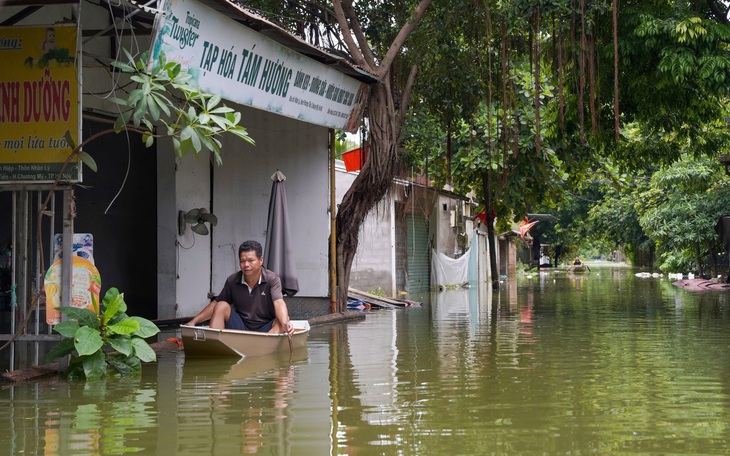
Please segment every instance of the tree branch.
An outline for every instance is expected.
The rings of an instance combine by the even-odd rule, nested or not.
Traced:
[[[398,142],[399,144],[403,133],[402,128],[407,110],[410,101],[412,90],[415,84],[416,77],[418,72],[418,65],[413,65],[410,72],[401,97],[400,110],[396,119],[396,131],[400,131]]]
[[[393,61],[401,49],[409,35],[413,32],[427,9],[433,1],[431,0],[421,0],[411,15],[409,19],[403,26],[396,37],[391,44],[388,51],[378,67],[378,73],[382,75],[388,72]]]
[[[352,37],[353,33],[345,16],[342,4],[340,0],[334,0],[333,5],[337,21],[341,29],[343,38],[352,57],[355,63],[371,70],[375,67],[374,59],[372,57],[372,52],[367,44],[362,48],[357,45]],[[357,37],[359,42],[362,32],[359,28],[359,24],[355,21],[355,26],[357,26],[360,33]],[[370,59],[366,60],[365,54],[369,50]]]
[[[346,15],[351,26],[351,30],[354,34],[359,44],[360,49],[370,66],[373,70],[377,67],[376,58],[361,27],[357,15],[354,10],[351,0],[339,0],[343,7]]]

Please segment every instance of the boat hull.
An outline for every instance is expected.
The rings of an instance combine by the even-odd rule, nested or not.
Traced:
[[[586,271],[586,266],[584,265],[571,265],[568,270],[569,270],[569,272],[577,273],[581,273]]]
[[[294,332],[291,337],[291,345],[287,335],[228,329],[215,329],[207,327],[182,325],[181,330],[183,345],[186,356],[225,357],[253,357],[269,355],[282,352],[287,352],[305,349],[309,331],[309,324],[305,321],[292,321],[295,327]]]

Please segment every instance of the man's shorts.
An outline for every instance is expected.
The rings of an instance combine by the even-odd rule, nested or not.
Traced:
[[[244,330],[262,332],[267,332],[271,329],[273,324],[275,320],[272,320],[261,327],[257,329],[254,329],[247,327],[239,313],[232,308],[229,320],[225,324],[225,328],[227,329]]]

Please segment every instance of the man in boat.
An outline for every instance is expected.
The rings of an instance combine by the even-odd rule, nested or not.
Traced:
[[[242,243],[239,248],[240,271],[233,274],[227,278],[222,290],[206,307],[186,324],[192,326],[210,319],[210,327],[217,329],[235,329],[274,333],[293,333],[293,326],[289,318],[287,306],[283,298],[280,277],[272,271],[263,268],[263,256],[261,243],[250,240]]]
[[[575,270],[577,267],[580,271],[581,269],[579,268],[584,268],[590,271],[590,269],[587,264],[582,263],[582,262],[578,256],[577,255],[571,264],[568,269],[570,271]]]

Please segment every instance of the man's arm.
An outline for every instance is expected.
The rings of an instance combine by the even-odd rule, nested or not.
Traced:
[[[273,302],[275,311],[276,317],[280,324],[282,329],[287,333],[293,333],[293,325],[290,320],[288,313],[288,309],[284,300],[282,299],[278,299]]]
[[[212,317],[213,311],[218,301],[212,299],[209,304],[187,323],[185,325],[193,326],[197,325],[197,323],[209,320]]]

